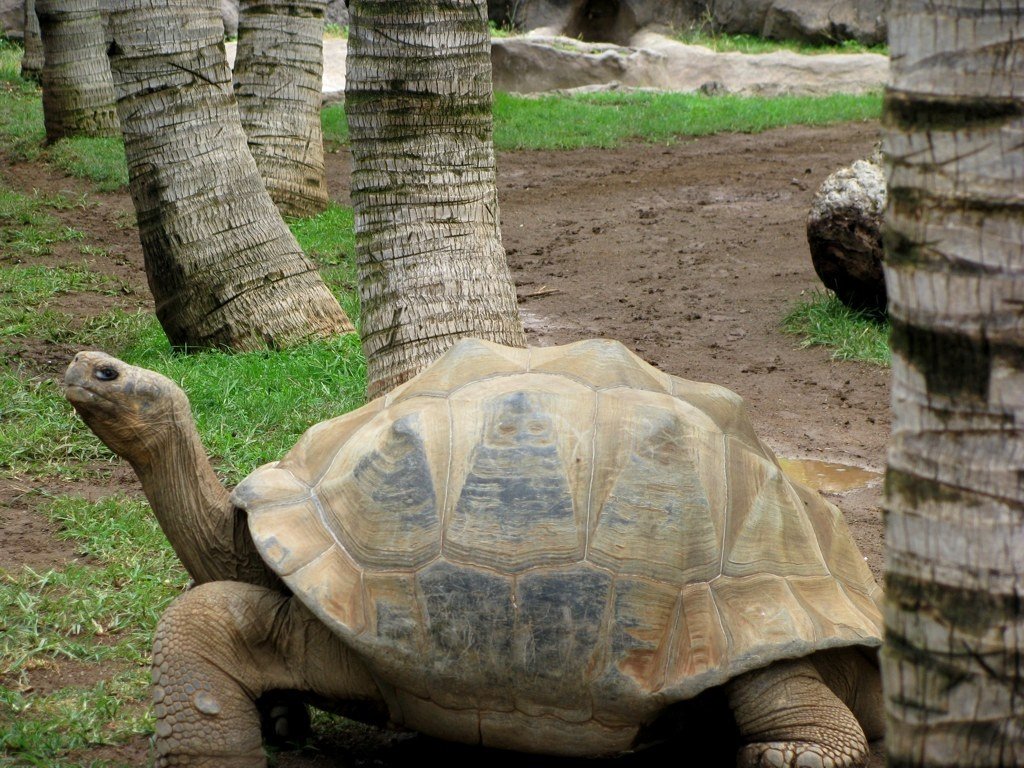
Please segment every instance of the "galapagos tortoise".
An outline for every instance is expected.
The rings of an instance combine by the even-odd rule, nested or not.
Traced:
[[[676,705],[715,689],[724,693],[742,741],[737,764],[839,768],[865,764],[868,739],[880,735],[882,720],[876,650],[881,641],[880,592],[835,506],[785,476],[772,452],[755,436],[740,397],[724,388],[666,375],[611,340],[525,350],[465,339],[412,380],[360,409],[312,427],[281,460],[258,468],[227,495],[210,469],[180,390],[165,378],[98,353],[81,353],[66,373],[68,397],[99,437],[133,464],[167,536],[200,586],[181,595],[162,617],[153,647],[158,765],[264,765],[257,698],[268,691],[296,691],[320,704],[344,704],[441,739],[533,752],[581,756],[615,755],[635,748],[648,727]]]

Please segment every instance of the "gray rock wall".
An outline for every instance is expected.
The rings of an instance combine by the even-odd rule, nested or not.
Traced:
[[[24,29],[24,0],[0,0],[0,31],[7,37],[22,40]]]
[[[489,18],[500,25],[511,25],[523,31],[537,31],[542,34],[563,35],[588,41],[626,44],[634,33],[643,29],[705,25],[723,32],[820,43],[853,39],[869,45],[886,41],[885,0],[510,0],[489,0]]]

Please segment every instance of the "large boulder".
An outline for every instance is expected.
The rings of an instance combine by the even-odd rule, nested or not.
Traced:
[[[715,29],[732,34],[762,35],[766,17],[773,0],[718,0],[708,5],[707,17],[701,20],[711,25]]]
[[[238,33],[239,15],[239,4],[238,0],[220,0],[221,14],[224,26],[225,36],[232,38],[237,37]]]
[[[705,47],[688,45],[653,32],[640,32],[635,35],[632,46],[625,47],[607,43],[588,43],[565,37],[515,36],[492,40],[492,62],[493,82],[495,90],[532,93],[563,89],[606,87],[645,88],[682,92],[726,93],[767,96],[789,95],[823,95],[836,92],[853,93],[877,90],[884,86],[888,78],[888,58],[877,54],[805,56],[789,51],[776,51],[765,54],[716,53]]]
[[[699,0],[489,0],[489,18],[497,24],[542,35],[570,37],[588,42],[606,42],[626,45],[636,31],[652,27],[667,28],[688,26],[699,17],[703,3]]]
[[[19,39],[23,38],[24,26],[24,0],[0,0],[0,33],[5,37]]]
[[[562,35],[590,42],[607,42],[625,45],[636,31],[707,26],[719,31],[812,42],[839,41],[853,39],[868,44],[884,42],[886,32],[884,14],[885,0],[745,0],[556,0],[489,0],[489,16],[495,23],[546,36]]]
[[[859,0],[855,2],[823,2],[819,0],[774,0],[767,11],[761,32],[762,36],[775,39],[796,40],[814,43],[826,43],[847,40],[855,40],[866,45],[873,45],[886,42],[885,0]]]
[[[807,223],[807,236],[814,268],[825,287],[831,290],[848,307],[878,313],[885,313],[887,298],[882,265],[883,261],[882,225],[886,201],[886,180],[877,154],[873,159],[859,161],[830,175],[820,187],[813,201]]]
[[[328,23],[338,24],[340,26],[346,26],[349,22],[349,15],[346,0],[328,0],[325,21]]]

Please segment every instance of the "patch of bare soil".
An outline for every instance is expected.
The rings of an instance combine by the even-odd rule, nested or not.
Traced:
[[[780,319],[804,293],[820,289],[810,261],[804,229],[814,191],[831,171],[870,154],[879,126],[868,123],[818,128],[789,128],[756,135],[723,135],[664,146],[636,145],[612,151],[518,152],[499,156],[499,188],[505,242],[531,344],[548,345],[591,337],[615,337],[661,369],[683,377],[723,384],[744,396],[761,437],[782,457],[822,459],[881,471],[889,428],[888,371],[867,364],[831,361],[827,349],[798,349],[797,340],[780,332]],[[423,739],[387,737],[357,728],[314,741],[309,750],[278,754],[276,765],[292,767],[420,764],[431,754],[447,762],[464,752]],[[92,269],[108,272],[129,285],[129,292],[102,300],[134,307],[149,302],[135,229],[124,227],[124,211],[131,207],[126,194],[96,195],[100,206],[71,214],[90,241],[107,248],[106,256],[90,256]],[[29,480],[0,480],[1,568],[56,565],[78,555],[34,509]],[[871,568],[880,575],[882,556],[880,478],[859,491],[826,494],[842,508]],[[17,165],[2,172],[8,183],[23,189],[79,191],[83,186],[38,166]],[[25,342],[16,354],[40,375],[58,375],[74,350],[43,342]],[[349,160],[346,152],[328,155],[330,186],[333,198],[347,202]],[[146,744],[139,740],[121,749],[106,747],[75,758],[139,764]],[[475,752],[466,757],[526,766],[535,758],[481,756]],[[124,475],[110,479],[110,492],[123,489]],[[690,753],[693,745],[675,745],[675,758]],[[54,482],[46,493],[77,492]],[[710,765],[732,765],[728,757],[703,761]],[[663,752],[639,760],[651,764],[667,757]],[[76,314],[76,306],[64,302],[60,311]],[[882,766],[877,748],[871,765]]]

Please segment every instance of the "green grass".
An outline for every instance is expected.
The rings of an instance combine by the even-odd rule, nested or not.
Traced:
[[[92,180],[100,191],[116,190],[127,184],[127,168],[124,155],[123,143],[120,138],[91,138],[81,137],[62,139],[50,147],[45,147],[45,131],[40,90],[37,85],[20,77],[21,48],[0,39],[0,99],[5,107],[0,112],[0,137],[15,159],[28,160],[45,159],[71,176]]]
[[[91,686],[66,688],[44,695],[26,694],[0,686],[0,766],[38,766],[48,768],[97,768],[124,764],[90,760],[86,763],[74,758],[73,751],[101,745],[125,743],[135,737],[151,734],[154,722],[149,706],[149,671],[130,670]]]
[[[332,151],[340,145],[348,144],[349,132],[343,105],[339,104],[332,104],[322,109],[321,116],[322,133],[326,151]]]
[[[82,233],[61,223],[50,211],[67,209],[86,205],[84,200],[74,201],[63,195],[42,195],[37,192],[30,195],[13,190],[0,182],[0,254],[6,259],[47,254],[51,252],[50,246],[59,242],[82,239]]]
[[[93,181],[99,191],[113,191],[128,185],[128,173],[123,142],[120,138],[105,137],[101,138],[74,137],[62,139],[54,144],[48,151],[48,158],[57,167],[69,175]]]
[[[305,252],[317,262],[322,276],[358,330],[361,326],[355,258],[354,222],[352,209],[331,203],[327,210],[315,217],[290,221],[289,226]]]
[[[670,37],[687,44],[703,46],[719,52],[735,52],[751,54],[769,53],[782,50],[808,55],[847,53],[874,53],[888,56],[888,47],[883,44],[868,46],[853,40],[817,44],[788,40],[773,40],[746,34],[729,34],[709,32],[706,25],[699,25],[688,29],[674,30]]]
[[[849,309],[830,292],[816,292],[800,302],[783,320],[783,331],[801,337],[800,346],[825,346],[831,348],[833,359],[866,361],[882,366],[888,366],[892,360],[888,343],[889,323],[871,314]]]
[[[78,292],[117,293],[123,284],[114,278],[94,272],[83,266],[71,265],[52,268],[32,265],[26,266],[0,267],[0,350],[6,340],[29,337],[59,342],[73,338],[75,333],[70,316],[49,306],[52,297]]]
[[[22,82],[21,73],[21,61],[23,54],[23,48],[15,43],[4,37],[0,37],[0,82],[13,83],[18,83]]]
[[[770,99],[729,95],[712,97],[696,94],[659,93],[600,93],[568,97],[551,96],[532,98],[496,94],[494,144],[500,150],[533,149],[564,149],[588,147],[612,148],[626,141],[665,143],[683,136],[700,136],[723,132],[753,133],[788,125],[819,125],[879,118],[881,111],[881,94],[804,97],[789,96]]]
[[[824,97],[790,96],[768,98],[727,95],[713,97],[697,94],[633,92],[629,93],[601,93],[570,96],[557,95],[533,97],[496,93],[494,103],[494,147],[501,151],[543,149],[613,148],[630,141],[665,143],[678,139],[724,132],[752,133],[789,125],[823,125],[880,118],[882,102],[881,93],[859,95],[839,94]],[[324,138],[334,143],[345,143],[348,139],[342,104],[335,104],[323,109]]]
[[[89,555],[89,562],[72,562],[60,569],[38,573],[25,567],[20,573],[4,574],[0,579],[0,673],[10,679],[40,656],[92,662],[118,660],[136,663],[148,652],[155,621],[169,601],[184,588],[188,578],[143,500],[114,495],[93,503],[81,498],[65,496],[53,498],[38,508],[60,527],[60,538],[74,542],[76,552]]]
[[[0,755],[18,765],[57,765],[64,754],[89,745],[118,743],[152,730],[152,718],[148,710],[148,659],[153,629],[162,610],[186,586],[187,576],[143,501],[118,495],[92,502],[76,497],[63,496],[50,499],[39,508],[60,530],[60,538],[73,542],[77,552],[90,557],[87,563],[73,562],[61,568],[38,573],[25,567],[20,573],[0,573],[0,674],[6,682],[0,686]],[[21,689],[20,680],[35,667],[68,663],[105,664],[106,677],[90,685],[39,695]]]

